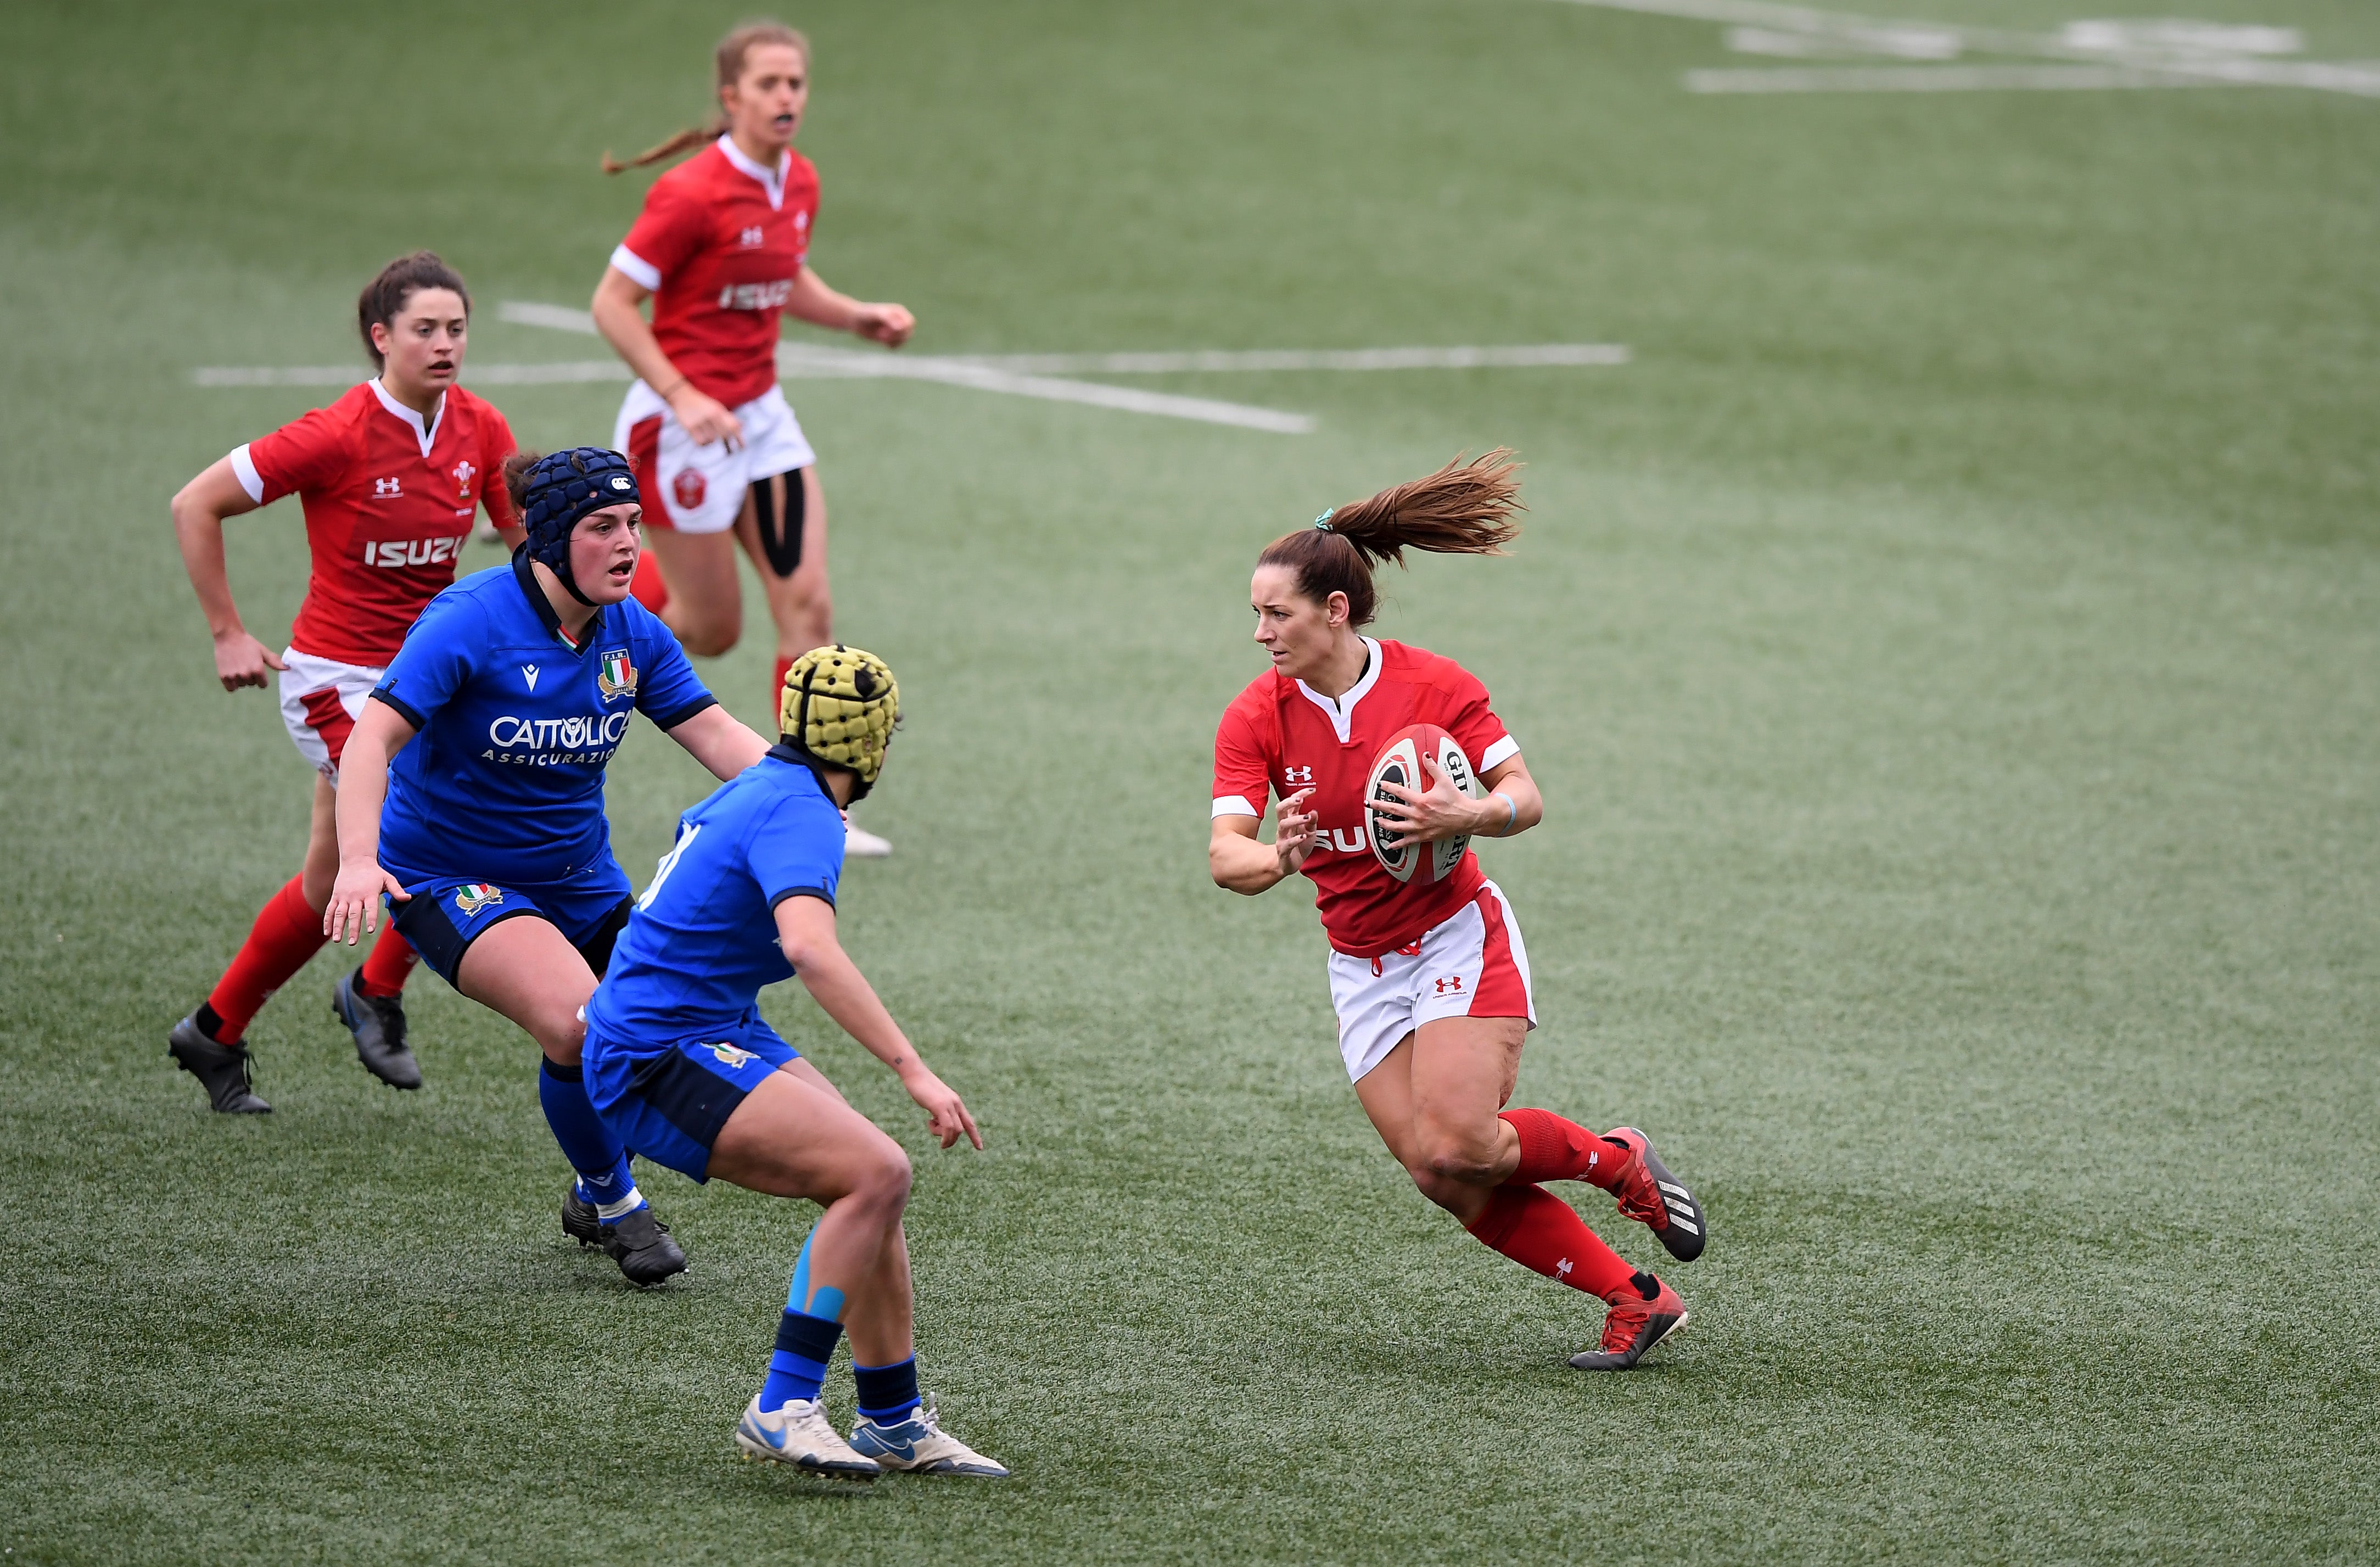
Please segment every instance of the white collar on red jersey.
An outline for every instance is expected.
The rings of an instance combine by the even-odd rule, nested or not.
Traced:
[[[377,376],[369,383],[385,410],[407,423],[415,431],[422,457],[427,459],[431,450],[440,420],[443,417],[445,395],[442,392],[436,410],[426,425],[416,411],[396,399],[387,390]]]
[[[1327,698],[1301,680],[1295,683],[1301,693],[1329,715],[1338,739],[1342,745],[1349,740],[1354,708],[1375,685],[1381,672],[1383,657],[1379,643],[1368,637],[1361,638],[1366,650],[1366,669],[1356,684],[1338,698]]]
[[[731,134],[722,134],[715,144],[732,165],[761,185],[773,210],[782,210],[785,190],[785,182],[790,170],[791,153],[789,148],[782,153],[776,169],[771,171],[745,154],[735,144]]]

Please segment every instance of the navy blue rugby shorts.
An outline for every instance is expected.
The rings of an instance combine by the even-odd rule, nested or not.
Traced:
[[[405,881],[409,901],[391,904],[396,927],[433,969],[453,985],[465,952],[486,929],[508,918],[529,916],[546,919],[580,953],[599,979],[605,971],[613,944],[626,923],[634,904],[625,872],[608,859],[561,883],[504,884],[453,877]]]
[[[589,1097],[601,1118],[629,1151],[705,1183],[711,1148],[721,1129],[747,1096],[774,1071],[799,1054],[755,1013],[729,1027],[660,1044],[608,1039],[589,1026],[582,1050],[582,1072]]]

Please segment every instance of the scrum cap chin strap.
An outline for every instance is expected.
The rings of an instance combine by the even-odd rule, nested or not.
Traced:
[[[569,540],[577,523],[589,513],[622,504],[641,504],[635,475],[624,456],[604,448],[577,447],[544,456],[529,470],[522,507],[528,554],[553,570],[568,592],[582,605],[595,606],[576,582],[569,565]]]

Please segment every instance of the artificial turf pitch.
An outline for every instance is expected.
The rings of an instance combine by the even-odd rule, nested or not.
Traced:
[[[932,1152],[898,1087],[786,986],[768,1014],[912,1150],[923,1367],[952,1427],[1017,1469],[1006,1486],[892,1480],[853,1499],[731,1460],[806,1212],[649,1172],[694,1270],[643,1294],[565,1241],[528,1044],[424,975],[409,994],[428,1087],[400,1096],[365,1078],[326,1007],[326,954],[253,1028],[271,1118],[217,1119],[162,1049],[298,854],[309,784],[264,694],[219,691],[164,510],[185,476],[333,392],[197,389],[193,367],[349,362],[354,289],[389,254],[431,244],[476,285],[475,361],[590,358],[601,346],[498,321],[501,299],[582,304],[642,187],[593,170],[699,113],[715,8],[145,6],[18,3],[1,15],[0,306],[7,699],[0,705],[0,1549],[9,1561],[2367,1559],[2379,1549],[2374,1023],[2380,1020],[2380,529],[2371,434],[2380,320],[2380,103],[2277,90],[1707,99],[1680,90],[1685,68],[1734,63],[1709,24],[1526,0],[1271,5],[810,5],[824,276],[919,311],[919,352],[1625,342],[1626,368],[1177,377],[1137,384],[1316,414],[1293,437],[895,382],[796,384],[832,500],[839,628],[901,671],[908,723],[868,822],[899,851],[846,877],[846,941],[991,1139],[984,1154]],[[1677,1282],[1694,1324],[1632,1376],[1569,1372],[1600,1310],[1469,1242],[1384,1157],[1342,1080],[1305,897],[1240,900],[1208,884],[1203,859],[1212,721],[1257,668],[1242,593],[1254,550],[1325,506],[1499,442],[1525,455],[1530,528],[1510,562],[1429,563],[1393,581],[1383,632],[1456,654],[1488,681],[1549,799],[1543,829],[1483,854],[1525,920],[1542,1011],[1518,1099],[1648,1128],[1708,1204],[1717,1240]],[[639,881],[706,780],[649,731],[613,767],[614,843]],[[303,581],[301,521],[288,503],[231,527],[248,624],[276,639]],[[529,443],[606,439],[616,386],[493,387]],[[2345,1],[2227,0],[2223,19],[2299,24],[2330,57],[2380,55],[2380,27]],[[763,712],[759,635],[708,670],[738,711]],[[2046,5],[1945,0],[1927,14],[2033,26],[2065,19]],[[1589,1220],[1642,1262],[1650,1238],[1575,1187]]]

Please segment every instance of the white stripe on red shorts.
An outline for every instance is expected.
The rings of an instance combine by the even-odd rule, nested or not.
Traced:
[[[1523,1017],[1533,1029],[1536,1024],[1527,955],[1519,925],[1499,887],[1485,881],[1475,899],[1425,933],[1414,944],[1375,959],[1331,952],[1328,967],[1342,1058],[1352,1081],[1361,1081],[1405,1036],[1426,1023],[1449,1016]]]

